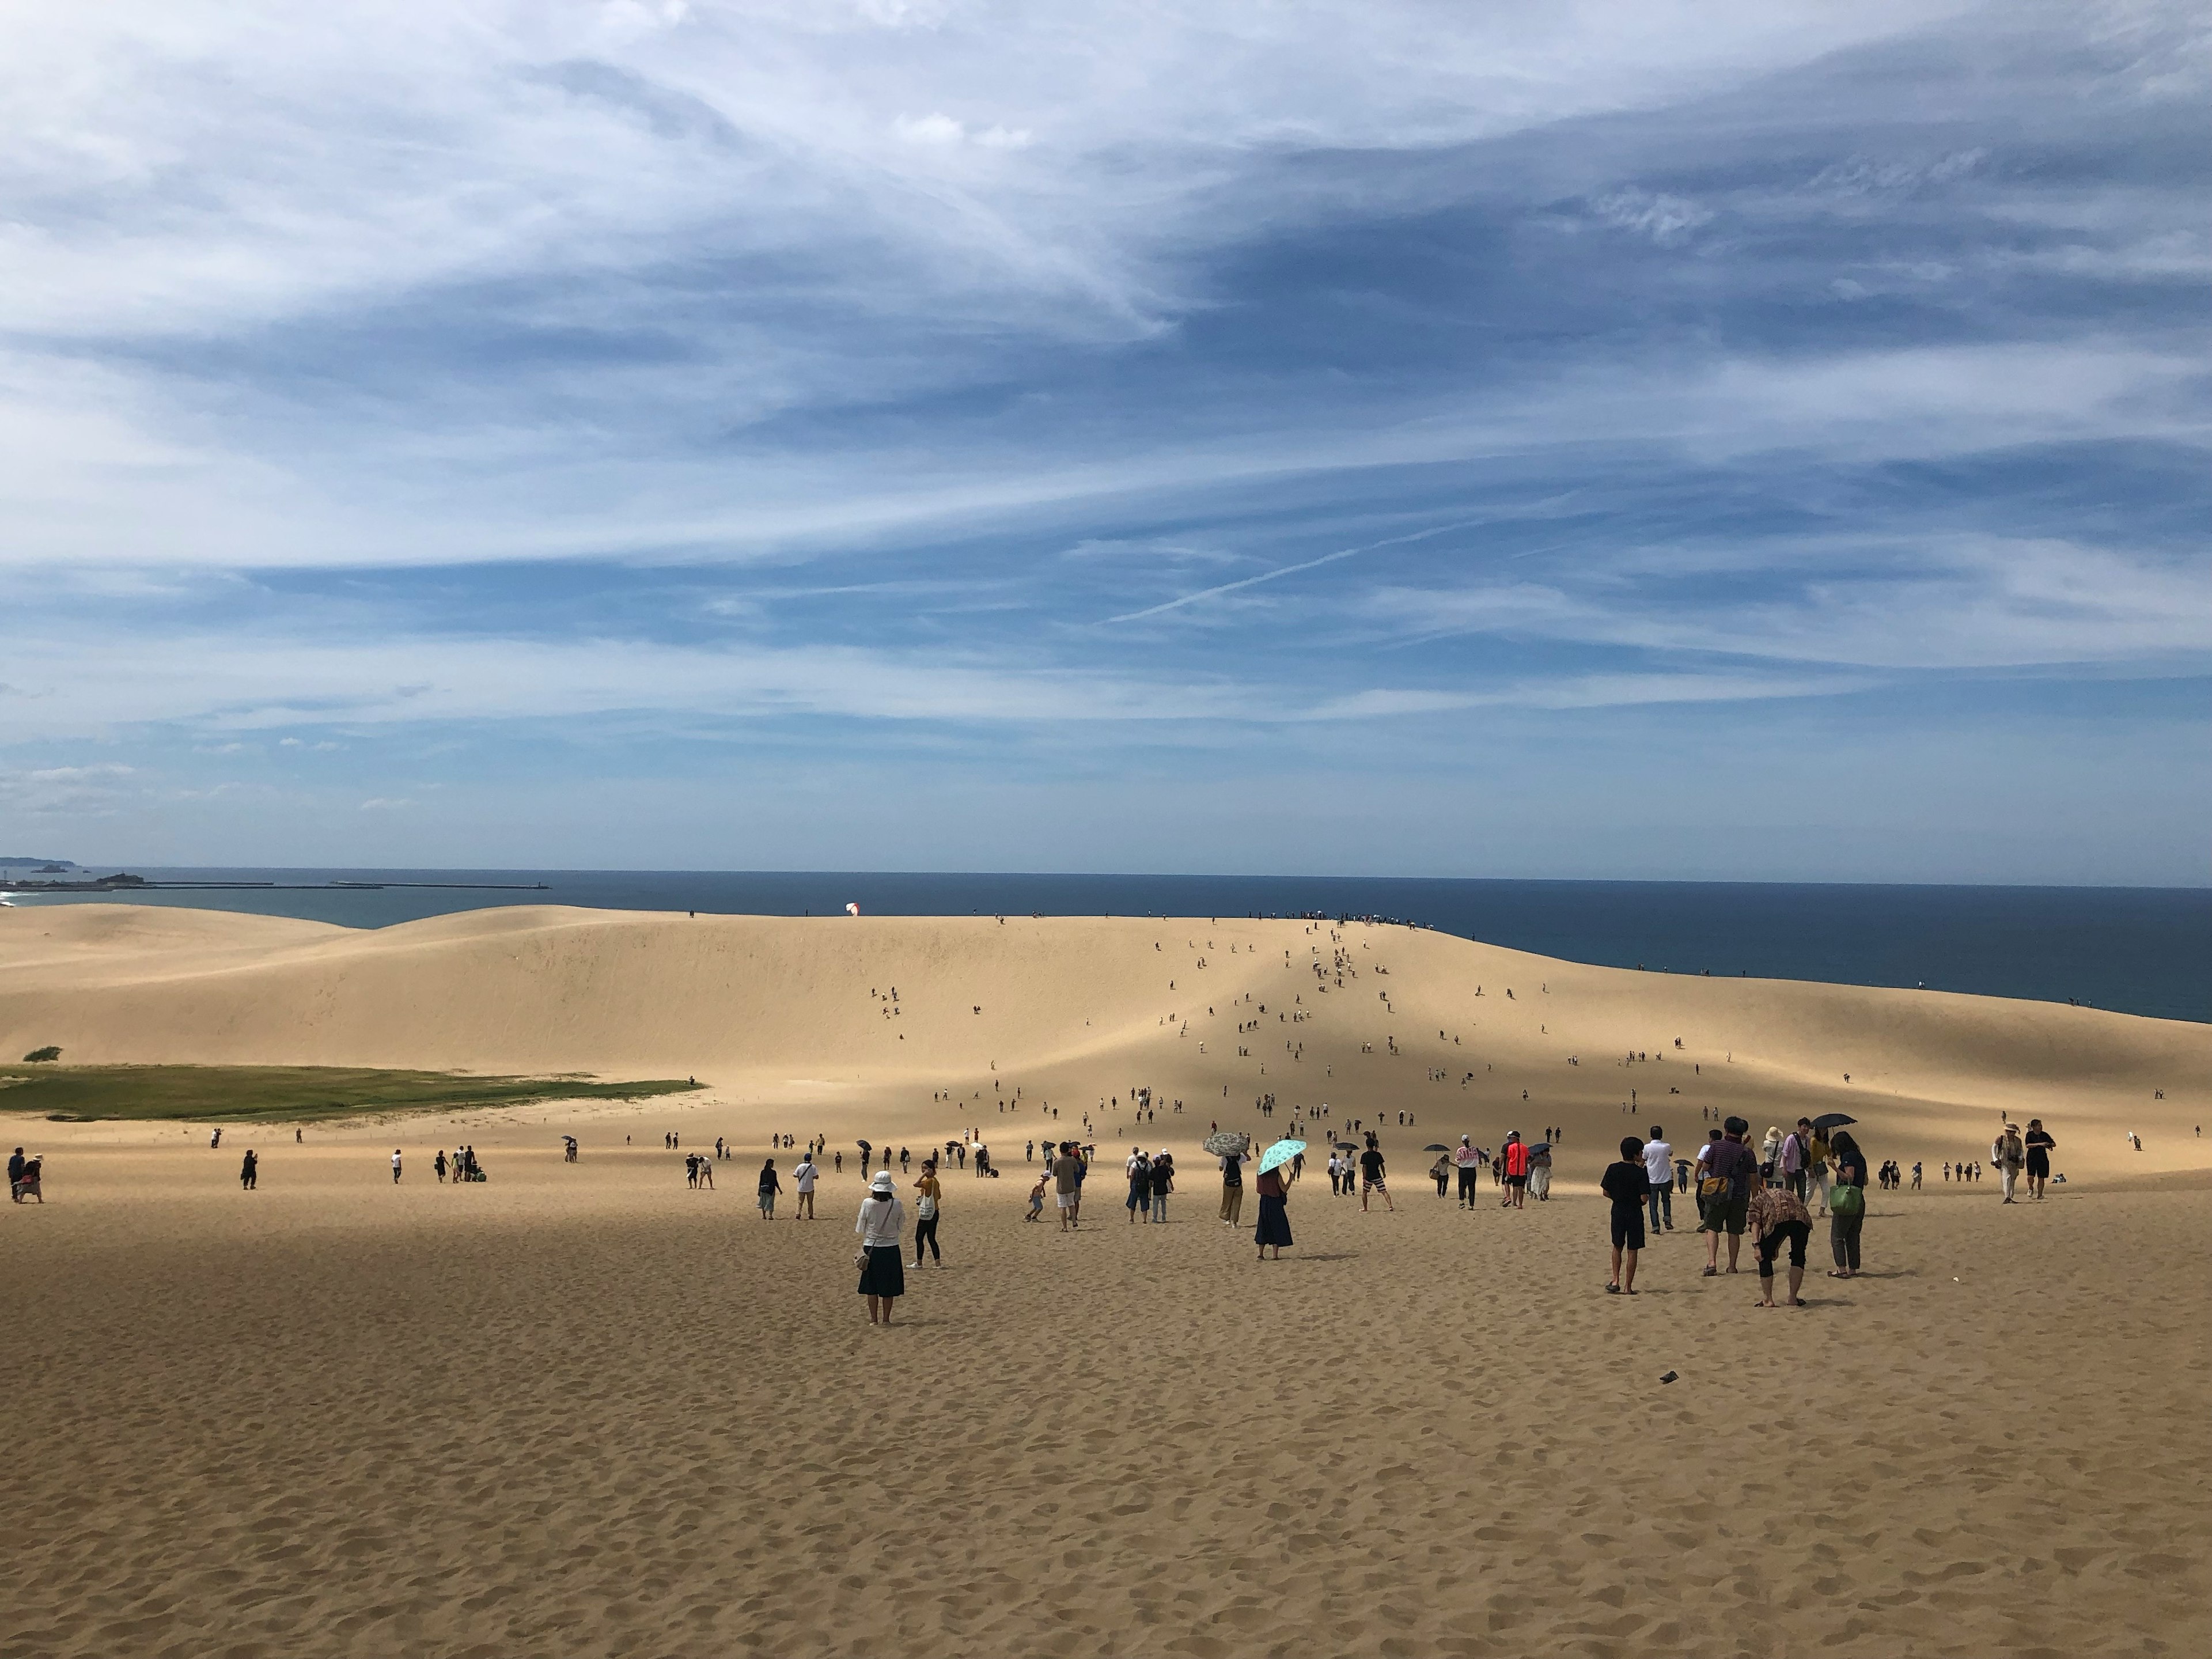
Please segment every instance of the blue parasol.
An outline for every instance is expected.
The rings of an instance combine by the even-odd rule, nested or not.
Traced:
[[[1305,1142],[1292,1139],[1283,1139],[1267,1147],[1261,1156],[1260,1171],[1263,1174],[1290,1163],[1305,1150]]]

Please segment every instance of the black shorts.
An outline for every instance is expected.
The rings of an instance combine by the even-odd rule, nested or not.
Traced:
[[[1525,1175],[1509,1175],[1504,1177],[1506,1185],[1510,1188],[1526,1188],[1528,1177]]]
[[[1635,1207],[1626,1209],[1617,1205],[1611,1212],[1611,1239],[1613,1248],[1641,1251],[1645,1246],[1645,1228],[1644,1210],[1640,1201]]]

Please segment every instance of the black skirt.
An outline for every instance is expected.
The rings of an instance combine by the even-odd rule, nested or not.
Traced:
[[[1288,1246],[1293,1243],[1287,1218],[1285,1200],[1283,1197],[1262,1195],[1260,1200],[1258,1222],[1255,1235],[1256,1243],[1262,1248]]]
[[[868,1247],[866,1252],[866,1259],[861,1269],[858,1290],[860,1295],[883,1297],[896,1297],[903,1295],[905,1289],[902,1246],[896,1243],[888,1245]]]

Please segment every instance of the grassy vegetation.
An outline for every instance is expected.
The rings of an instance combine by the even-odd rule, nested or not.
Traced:
[[[689,1079],[600,1082],[582,1076],[479,1076],[394,1069],[301,1066],[166,1065],[41,1066],[31,1070],[0,1066],[0,1111],[44,1113],[51,1121],[156,1120],[292,1121],[513,1105],[550,1099],[632,1098],[689,1091],[701,1086]]]

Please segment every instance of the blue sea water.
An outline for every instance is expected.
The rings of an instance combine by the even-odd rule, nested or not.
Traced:
[[[2212,1022],[2212,890],[1542,881],[1370,878],[853,872],[192,870],[137,868],[153,880],[544,884],[544,890],[410,887],[147,892],[131,900],[299,916],[363,928],[488,905],[543,902],[599,908],[785,915],[841,915],[849,902],[874,915],[1046,914],[1201,916],[1312,914],[1389,916],[1543,955],[1610,966],[1938,989],[2082,1004],[2160,1018]],[[112,900],[16,896],[17,905]]]

